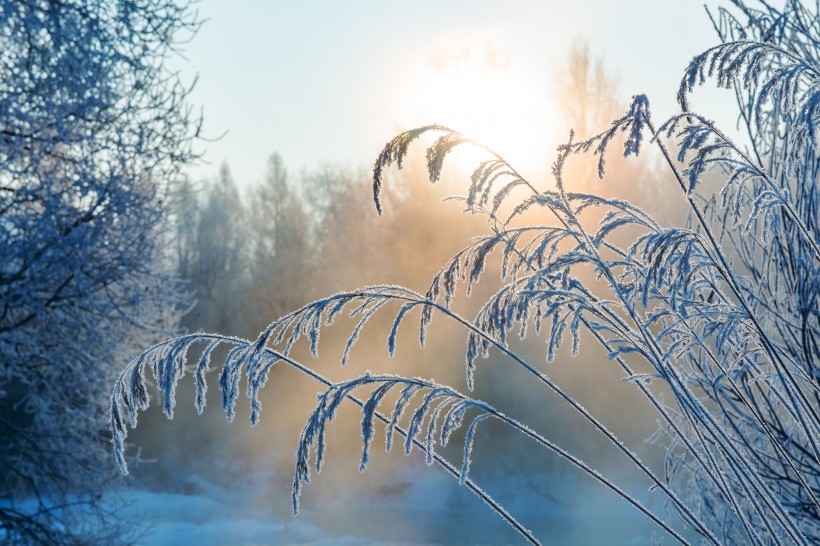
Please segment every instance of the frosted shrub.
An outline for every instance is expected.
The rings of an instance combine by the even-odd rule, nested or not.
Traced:
[[[188,39],[199,26],[198,17],[187,1],[165,0],[0,0],[0,281],[0,541],[4,544],[66,544],[121,543],[133,539],[104,494],[111,489],[113,472],[105,472],[109,454],[105,429],[108,389],[127,360],[122,358],[175,333],[184,296],[167,255],[167,204],[171,188],[181,169],[196,156],[191,147],[199,124],[187,105],[188,89],[166,63],[181,40]]]
[[[149,402],[146,374],[149,367],[164,395],[163,410],[172,417],[176,384],[189,371],[197,384],[196,408],[202,411],[211,352],[220,345],[230,348],[218,374],[223,408],[232,420],[243,374],[254,425],[260,417],[259,392],[274,364],[292,366],[326,387],[299,438],[293,494],[295,512],[301,488],[324,463],[326,430],[340,404],[350,402],[362,407],[362,470],[366,466],[377,420],[385,426],[388,451],[399,436],[407,453],[415,447],[473,491],[532,544],[539,540],[469,478],[470,452],[476,428],[488,418],[520,431],[617,493],[683,544],[690,535],[707,544],[817,544],[820,540],[820,212],[816,123],[820,115],[820,14],[790,0],[781,11],[763,3],[755,10],[738,1],[733,11],[719,9],[712,19],[723,43],[695,57],[683,75],[678,98],[682,112],[656,126],[646,96],[636,95],[625,114],[605,131],[586,140],[571,139],[560,148],[553,168],[554,190],[526,180],[501,157],[485,147],[487,158],[475,168],[462,198],[469,212],[486,215],[491,232],[474,240],[440,269],[425,294],[395,286],[375,286],[322,298],[276,320],[255,341],[201,333],[170,340],[146,350],[119,376],[110,402],[116,459],[126,473],[125,437]],[[487,403],[425,379],[369,374],[335,384],[294,358],[291,348],[304,336],[315,356],[321,330],[343,314],[358,320],[347,341],[342,364],[371,318],[388,310],[395,313],[386,346],[392,356],[398,328],[413,312],[420,314],[419,342],[423,345],[432,316],[458,324],[469,335],[466,350],[467,387],[472,390],[477,359],[493,351],[521,366],[536,384],[557,395],[614,444],[661,492],[689,530],[683,534],[579,458]],[[603,424],[532,363],[509,346],[512,331],[523,336],[529,325],[544,335],[548,361],[566,341],[577,354],[582,335],[604,346],[612,363],[656,411],[660,427],[655,439],[667,451],[663,475],[656,474]],[[630,202],[568,191],[564,167],[568,156],[592,154],[603,178],[607,151],[618,144],[626,157],[657,147],[690,214],[684,225],[664,227]],[[423,135],[435,137],[426,153],[430,181],[437,181],[448,153],[463,144],[480,145],[450,128],[433,125],[402,133],[387,144],[374,164],[373,189],[377,211],[387,168],[402,165],[413,142]],[[735,90],[749,144],[737,145],[709,120],[688,108],[689,93],[708,79]],[[469,289],[480,280],[490,253],[500,255],[503,285],[470,321],[451,308],[460,282]],[[460,465],[454,465],[435,451],[462,427],[465,449]],[[196,345],[199,360],[189,360],[188,351]],[[521,222],[534,217],[543,218],[538,226]]]

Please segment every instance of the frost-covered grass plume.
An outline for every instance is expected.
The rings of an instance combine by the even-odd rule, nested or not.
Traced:
[[[111,399],[111,426],[118,465],[126,472],[126,435],[149,404],[148,369],[164,395],[163,411],[172,418],[177,384],[188,371],[194,374],[197,410],[202,411],[213,350],[225,345],[228,356],[218,364],[223,409],[231,420],[244,375],[254,425],[262,411],[259,393],[274,365],[295,367],[325,388],[299,439],[293,489],[294,512],[312,467],[320,471],[325,455],[325,434],[340,404],[353,403],[361,407],[362,471],[366,467],[379,422],[384,427],[388,452],[399,436],[408,454],[414,447],[469,488],[532,544],[539,539],[469,477],[472,442],[483,421],[493,419],[526,435],[615,492],[658,525],[660,533],[680,543],[783,545],[820,543],[820,197],[817,123],[820,118],[820,18],[817,7],[790,0],[781,8],[738,0],[709,14],[722,43],[694,57],[682,77],[678,98],[680,113],[656,123],[647,96],[637,94],[622,116],[597,135],[571,138],[557,150],[552,182],[528,180],[502,157],[455,130],[434,124],[405,132],[388,142],[375,163],[372,188],[378,213],[389,168],[402,166],[416,140],[433,137],[426,153],[430,181],[438,180],[450,151],[464,145],[479,146],[487,156],[475,168],[461,197],[468,212],[486,216],[488,233],[471,241],[442,267],[424,294],[396,286],[374,286],[322,298],[278,319],[253,341],[202,332],[166,341],[143,352],[119,375]],[[335,384],[295,358],[292,347],[302,337],[316,355],[321,331],[343,315],[356,321],[344,347],[343,365],[362,331],[378,313],[393,318],[386,349],[394,354],[398,329],[414,314],[420,315],[419,342],[424,345],[431,320],[451,321],[466,333],[466,386],[472,391],[480,358],[497,353],[530,375],[533,385],[557,396],[620,450],[624,462],[645,475],[679,518],[653,512],[615,483],[543,435],[483,401],[426,379],[370,373]],[[513,338],[530,330],[544,338],[547,361],[567,342],[575,355],[581,343],[599,343],[639,396],[656,412],[659,427],[653,441],[665,451],[664,471],[657,473],[589,411],[550,378],[542,366],[518,353]],[[674,183],[664,192],[689,210],[683,225],[665,225],[627,201],[574,191],[566,161],[577,154],[597,163],[602,178],[613,146],[626,156],[642,156],[654,148]],[[735,91],[743,135],[735,141],[706,117],[690,109],[690,95],[707,80]],[[500,259],[502,285],[470,320],[452,309],[461,284],[468,293],[482,278],[492,254]],[[454,464],[437,452],[461,428],[465,443],[461,461]]]

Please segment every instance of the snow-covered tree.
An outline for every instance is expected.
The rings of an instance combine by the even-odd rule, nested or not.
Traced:
[[[384,429],[387,450],[400,441],[406,454],[416,448],[482,499],[530,543],[539,539],[476,483],[469,472],[473,440],[488,418],[519,432],[617,494],[680,544],[816,545],[820,540],[820,203],[817,123],[820,118],[820,7],[787,0],[781,9],[761,0],[754,8],[735,0],[733,8],[710,13],[722,43],[696,56],[683,73],[678,99],[681,112],[657,125],[645,95],[635,96],[625,113],[599,134],[560,146],[551,181],[529,181],[491,149],[476,167],[461,198],[469,212],[487,217],[489,229],[445,264],[424,293],[388,284],[343,292],[309,303],[269,324],[254,341],[213,334],[191,334],[146,349],[117,379],[111,401],[111,423],[118,462],[125,471],[124,441],[139,412],[148,407],[147,369],[156,377],[166,415],[173,416],[177,382],[191,370],[197,386],[195,406],[202,411],[211,353],[220,345],[229,348],[218,377],[223,409],[232,420],[244,376],[254,425],[262,412],[259,393],[275,366],[292,366],[324,387],[299,439],[292,495],[296,512],[303,487],[325,462],[328,428],[343,402],[361,407],[362,471],[367,466],[375,433]],[[337,383],[299,361],[293,345],[305,337],[313,356],[318,355],[321,331],[345,315],[355,324],[341,355],[345,364],[363,329],[378,315],[390,315],[386,352],[394,354],[399,327],[414,313],[420,314],[419,342],[424,345],[433,319],[457,324],[466,333],[466,387],[481,379],[479,359],[493,354],[529,376],[535,396],[553,395],[611,443],[626,463],[642,474],[658,499],[680,517],[669,519],[539,431],[509,416],[502,408],[427,379],[368,373]],[[564,344],[576,355],[582,340],[598,343],[660,425],[654,440],[666,453],[662,471],[650,467],[598,417],[555,382],[546,369],[531,360],[516,339],[533,330],[545,339],[545,359],[551,362]],[[680,225],[663,224],[626,200],[573,191],[566,163],[575,154],[595,156],[599,176],[604,177],[607,152],[618,143],[627,158],[655,149],[672,187],[667,191],[689,215]],[[388,166],[402,166],[414,141],[432,137],[426,154],[430,181],[439,180],[447,154],[464,143],[482,147],[454,129],[433,125],[401,133],[387,144],[374,165],[373,192],[379,213]],[[735,91],[748,144],[737,144],[705,117],[691,110],[688,98],[697,86],[711,79]],[[499,255],[503,283],[472,320],[460,316],[453,305],[463,284],[468,294],[483,278],[492,253]],[[464,455],[457,465],[436,448],[452,441],[460,428]],[[191,369],[185,366],[192,345],[200,349]]]
[[[188,189],[181,197],[184,201],[182,208],[183,216],[178,219],[178,257],[179,273],[196,299],[196,303],[185,320],[203,328],[223,331],[235,322],[243,303],[241,293],[247,285],[249,279],[248,262],[249,252],[247,236],[246,208],[227,164],[222,164],[216,178],[206,182],[197,190]]]
[[[185,102],[187,88],[163,65],[179,40],[196,30],[198,24],[188,5],[171,0],[64,0],[1,0],[0,5],[0,297],[0,499],[0,541],[7,543],[77,543],[116,538],[121,529],[97,525],[106,514],[99,497],[111,480],[102,463],[105,446],[104,406],[100,401],[123,354],[170,331],[178,318],[179,296],[163,239],[167,193],[181,166],[192,158],[191,141],[198,127]]]

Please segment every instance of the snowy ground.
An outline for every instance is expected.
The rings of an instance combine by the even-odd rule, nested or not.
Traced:
[[[342,494],[318,501],[314,498],[298,517],[279,512],[270,505],[271,499],[288,495],[285,491],[275,491],[269,476],[258,475],[244,487],[229,489],[195,477],[186,479],[187,491],[176,493],[138,489],[126,491],[123,496],[133,503],[129,509],[141,518],[147,530],[141,544],[158,546],[189,544],[199,546],[222,545],[317,544],[350,545],[385,544],[519,544],[525,542],[488,508],[448,476],[434,469],[411,467],[399,474],[376,495],[349,499]],[[653,528],[634,509],[615,498],[600,494],[596,484],[570,483],[564,478],[551,493],[568,501],[552,501],[516,483],[493,489],[493,493],[546,544],[612,544],[635,545],[652,543]]]

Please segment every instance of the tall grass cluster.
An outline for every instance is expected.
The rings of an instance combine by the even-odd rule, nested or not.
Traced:
[[[553,452],[623,498],[676,541],[721,544],[820,544],[820,197],[817,123],[820,118],[820,14],[817,7],[790,0],[781,8],[738,0],[709,14],[721,43],[694,57],[681,78],[678,114],[656,122],[646,96],[636,95],[623,116],[595,136],[571,137],[558,151],[551,184],[527,180],[501,156],[455,130],[435,124],[405,132],[388,142],[374,163],[373,192],[377,212],[390,167],[402,167],[414,142],[429,139],[426,157],[430,182],[439,180],[448,154],[459,146],[479,147],[487,157],[474,168],[461,199],[468,213],[486,216],[488,230],[445,263],[424,293],[388,284],[343,292],[307,304],[273,322],[253,340],[201,332],[176,338],[147,349],[120,374],[111,397],[111,426],[117,463],[127,473],[126,435],[149,404],[148,370],[163,394],[163,411],[173,417],[176,386],[186,373],[194,374],[197,411],[204,409],[208,371],[216,367],[224,412],[231,421],[242,389],[250,401],[252,425],[258,422],[262,408],[259,395],[274,365],[295,367],[324,388],[298,442],[292,504],[297,512],[301,489],[324,464],[328,426],[342,403],[361,407],[361,470],[365,469],[376,433],[385,430],[387,451],[399,440],[407,454],[416,449],[480,497],[530,543],[539,539],[469,476],[473,439],[484,421],[492,418],[531,438],[536,446]],[[658,514],[580,458],[498,408],[451,387],[420,378],[372,373],[335,383],[296,358],[293,348],[301,338],[317,356],[321,332],[343,316],[354,319],[341,359],[345,365],[361,333],[377,314],[391,317],[386,351],[393,356],[400,327],[418,314],[418,342],[423,346],[433,319],[453,322],[466,332],[466,387],[472,392],[480,360],[493,354],[507,359],[530,376],[533,389],[542,388],[567,404],[620,451],[624,462],[645,475],[678,518]],[[546,373],[544,366],[525,357],[514,341],[531,331],[543,338],[546,360],[552,360],[564,344],[576,355],[582,342],[600,344],[634,390],[656,413],[659,425],[653,440],[666,453],[662,472],[657,472]],[[566,164],[575,154],[596,162],[602,178],[614,147],[626,156],[641,156],[654,147],[675,184],[665,193],[689,211],[682,225],[664,225],[628,201],[573,191]],[[734,140],[707,118],[689,109],[690,95],[707,80],[734,91],[744,134]],[[454,300],[484,280],[485,265],[498,258],[502,284],[471,320],[454,311]],[[464,442],[461,461],[454,463],[436,450],[457,436]],[[215,366],[210,356],[223,345],[228,355]]]

